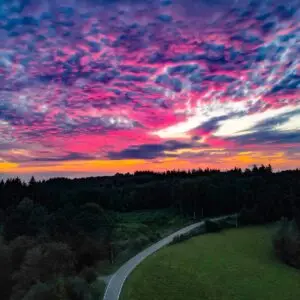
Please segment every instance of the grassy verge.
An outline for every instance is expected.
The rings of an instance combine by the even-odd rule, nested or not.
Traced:
[[[227,230],[218,233],[203,235],[173,246],[164,248],[147,259],[134,271],[126,282],[120,300],[172,300],[180,300],[184,299],[195,300],[263,300],[267,299],[280,300],[289,300],[300,299],[300,272],[278,261],[274,254],[271,241],[275,226],[266,226],[264,227],[253,227]]]

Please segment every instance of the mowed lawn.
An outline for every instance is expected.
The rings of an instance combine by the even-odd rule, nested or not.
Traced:
[[[219,233],[199,236],[180,244],[166,247],[145,260],[130,276],[124,285],[120,300],[265,300],[269,299],[276,300],[293,300],[300,299],[300,271],[281,263],[274,255],[271,242],[274,226],[258,227],[232,229]]]

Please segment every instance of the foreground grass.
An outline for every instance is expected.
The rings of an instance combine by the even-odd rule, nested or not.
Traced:
[[[194,300],[263,300],[268,299],[277,300],[291,300],[300,299],[300,272],[282,263],[274,256],[271,242],[274,226],[269,227],[254,227],[228,230],[217,234],[209,234],[194,238],[181,244],[167,247],[158,252],[144,261],[131,275],[124,285],[121,300],[181,300],[185,299]]]

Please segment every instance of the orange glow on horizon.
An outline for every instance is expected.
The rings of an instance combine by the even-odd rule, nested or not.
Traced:
[[[110,174],[132,172],[139,170],[145,170],[162,171],[174,169],[193,169],[210,167],[208,168],[229,169],[236,167],[246,168],[255,164],[266,164],[271,163],[274,169],[291,168],[295,168],[300,165],[300,160],[290,160],[282,153],[275,153],[270,156],[263,155],[262,153],[242,152],[232,156],[221,156],[217,153],[209,157],[199,158],[199,160],[195,161],[179,158],[166,158],[159,160],[88,160],[72,161],[53,163],[54,162],[35,165],[18,164],[11,162],[0,162],[0,173],[11,174],[27,174],[50,173],[55,173],[59,174],[68,173],[103,173]]]

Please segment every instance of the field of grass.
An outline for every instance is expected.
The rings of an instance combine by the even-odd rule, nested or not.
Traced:
[[[280,262],[274,255],[271,242],[274,226],[254,227],[227,230],[220,233],[203,235],[179,244],[166,247],[145,260],[130,276],[124,286],[121,296],[121,300],[240,300],[264,300],[268,299],[277,300],[291,300],[300,299],[300,271],[292,268]]]

